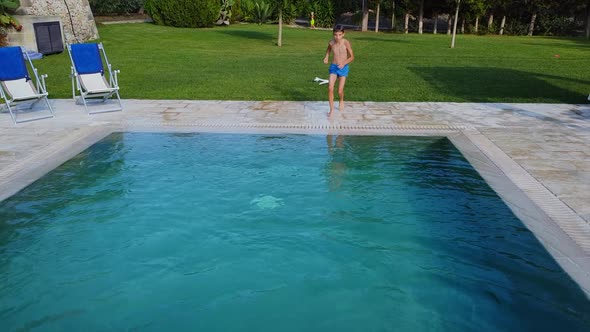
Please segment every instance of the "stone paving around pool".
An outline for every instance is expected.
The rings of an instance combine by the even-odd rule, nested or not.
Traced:
[[[344,113],[327,118],[328,102],[229,101],[124,100],[125,111],[87,115],[81,105],[75,105],[74,100],[51,100],[56,113],[56,118],[29,122],[14,125],[6,112],[0,113],[0,200],[5,199],[106,135],[114,131],[252,132],[372,134],[465,136],[488,158],[570,238],[577,247],[562,265],[572,263],[581,268],[579,278],[590,280],[590,105],[544,104],[444,103],[348,102]],[[589,281],[583,288],[588,292],[590,285]],[[559,260],[560,254],[552,253]]]

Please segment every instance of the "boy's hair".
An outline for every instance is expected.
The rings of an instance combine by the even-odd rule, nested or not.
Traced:
[[[333,29],[333,33],[337,32],[341,32],[344,33],[344,27],[341,25],[336,25]]]

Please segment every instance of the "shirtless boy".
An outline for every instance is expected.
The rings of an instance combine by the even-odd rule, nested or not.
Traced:
[[[329,77],[328,96],[330,109],[329,116],[333,114],[334,108],[334,88],[337,78],[339,78],[338,95],[339,93],[339,111],[342,112],[344,108],[344,88],[349,69],[348,64],[354,60],[354,55],[350,44],[348,40],[344,39],[344,30],[342,26],[336,26],[333,30],[333,34],[334,38],[329,42],[324,60],[325,65],[329,63],[329,57],[330,53],[333,53],[332,62],[329,69]]]

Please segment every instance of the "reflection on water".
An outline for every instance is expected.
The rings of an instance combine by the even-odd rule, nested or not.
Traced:
[[[346,175],[346,151],[344,148],[344,141],[345,137],[342,135],[326,135],[326,141],[329,154],[329,159],[326,167],[330,192],[331,191],[338,191],[342,184],[343,179]]]

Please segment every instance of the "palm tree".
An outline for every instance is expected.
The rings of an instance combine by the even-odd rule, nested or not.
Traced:
[[[278,12],[278,29],[279,27],[278,35],[277,46],[281,47],[282,45],[282,35],[283,15],[283,10],[288,6],[290,6],[290,0],[275,0],[275,4]]]

